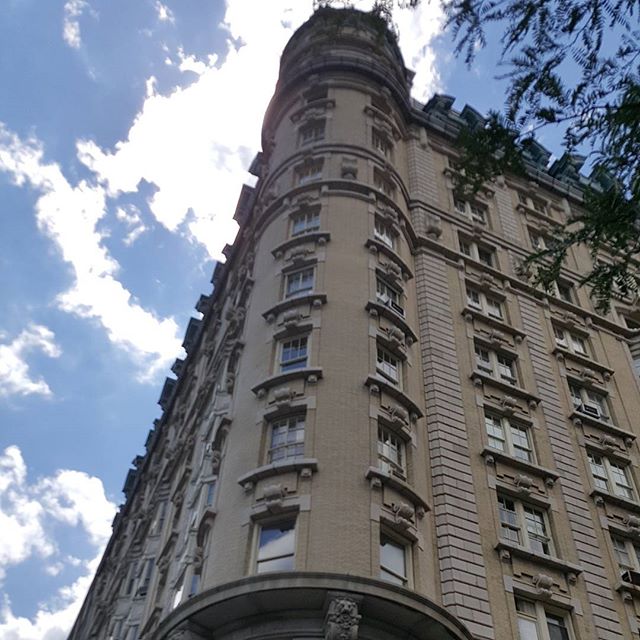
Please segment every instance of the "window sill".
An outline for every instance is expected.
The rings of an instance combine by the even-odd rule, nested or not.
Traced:
[[[640,514],[640,504],[632,500],[611,494],[605,491],[598,489],[593,489],[589,495],[593,498],[596,505],[600,505],[604,503],[609,503],[617,506],[629,511]]]
[[[405,279],[410,279],[414,277],[407,263],[399,256],[397,252],[389,247],[384,243],[373,238],[369,238],[364,245],[371,251],[372,249],[384,255],[395,262],[401,269]]]
[[[566,574],[572,574],[577,575],[583,572],[580,566],[553,556],[550,556],[530,550],[520,545],[502,540],[494,548],[500,552],[501,557],[505,559],[505,553],[526,560],[554,569],[558,570]]]
[[[560,346],[556,346],[551,353],[559,360],[565,358],[576,362],[587,368],[595,370],[603,374],[605,381],[608,381],[615,371],[586,356],[582,355]]]
[[[378,375],[369,375],[365,381],[365,386],[369,387],[370,393],[374,393],[382,391],[388,394],[402,404],[417,418],[421,418],[423,414],[418,405],[406,394],[400,389]]]
[[[520,343],[525,339],[526,334],[520,330],[515,328],[504,322],[504,320],[491,316],[480,310],[466,305],[462,312],[463,317],[467,320],[478,319],[485,323],[490,325],[503,332],[514,336],[516,342]]]
[[[416,507],[420,507],[425,511],[431,510],[428,503],[405,481],[377,467],[369,467],[366,474],[367,479],[377,478],[381,481],[383,485],[386,484],[393,488],[408,498]]]
[[[543,478],[546,484],[553,486],[559,477],[559,473],[533,463],[527,462],[514,457],[510,455],[487,446],[483,450],[481,454],[488,463],[488,457],[492,457],[496,460],[515,468],[528,473],[537,477]]]
[[[599,419],[582,412],[574,410],[569,417],[575,426],[580,426],[584,423],[594,426],[613,435],[622,439],[628,447],[636,439],[636,435],[612,424],[610,422]]]
[[[296,458],[289,460],[277,461],[269,464],[261,466],[241,476],[237,481],[241,486],[253,485],[262,479],[294,471],[302,473],[307,472],[316,472],[318,468],[318,461],[314,458]]]
[[[615,589],[620,594],[624,597],[627,593],[630,598],[640,599],[640,586],[633,584],[634,583],[620,581],[620,582],[616,584]]]
[[[413,342],[417,342],[418,337],[407,323],[405,318],[388,306],[376,301],[370,300],[367,304],[365,308],[370,314],[373,310],[379,315],[384,317],[399,327],[404,333],[407,338],[411,338]]]
[[[323,293],[311,293],[305,295],[295,296],[286,299],[278,303],[264,312],[262,314],[266,321],[270,323],[274,322],[279,314],[289,309],[306,304],[310,305],[314,307],[319,307],[327,303],[327,295]]]
[[[312,242],[317,245],[323,245],[330,241],[330,233],[318,231],[313,231],[315,232],[302,233],[291,238],[277,246],[272,251],[272,255],[277,259],[281,258],[286,251],[296,246]]]
[[[517,396],[526,400],[531,408],[535,409],[540,402],[540,398],[537,396],[520,387],[511,385],[501,381],[478,370],[474,370],[470,377],[474,384],[478,386],[486,384],[499,388],[509,395]]]
[[[324,376],[322,368],[302,368],[292,371],[278,374],[270,377],[264,380],[252,388],[252,392],[259,397],[264,397],[265,392],[272,388],[291,380],[300,379],[304,379],[310,383],[315,383]]]

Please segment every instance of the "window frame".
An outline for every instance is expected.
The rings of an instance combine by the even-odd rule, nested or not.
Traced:
[[[278,341],[278,373],[284,374],[303,369],[308,367],[310,351],[309,347],[310,339],[310,334],[299,334],[301,335],[287,336]],[[284,360],[285,350],[285,346],[297,341],[299,344],[298,349],[300,350],[304,341],[304,356],[298,355],[297,357]],[[296,364],[299,362],[303,362],[302,366],[290,366]]]
[[[517,545],[535,553],[550,557],[554,556],[555,550],[548,510],[541,507],[524,502],[507,494],[498,493],[497,497],[500,531],[500,539]],[[541,531],[533,531],[528,526],[530,522],[541,526]],[[527,518],[527,514],[533,515],[540,514],[541,518],[534,520]],[[515,514],[513,518],[502,518],[505,513]],[[515,537],[511,535],[503,535],[505,531],[515,532]],[[510,502],[514,508],[510,509],[504,504]],[[547,550],[543,550],[546,544]],[[535,545],[540,545],[540,549]]]
[[[400,436],[397,431],[378,421],[377,427],[376,450],[378,468],[392,475],[405,479],[407,478],[406,440]],[[386,444],[387,441],[394,441],[390,444]],[[393,453],[395,449],[395,460]]]
[[[453,196],[453,207],[455,212],[465,217],[474,222],[484,225],[488,225],[489,215],[489,210],[488,206],[475,200],[467,200]]]
[[[295,238],[311,233],[319,231],[320,227],[320,211],[317,207],[313,209],[305,209],[295,213],[290,216],[290,237]],[[300,230],[296,230],[296,221],[303,218],[304,222]]]
[[[296,533],[297,525],[296,517],[291,517],[273,521],[258,522],[256,528],[256,535],[254,547],[255,551],[254,555],[253,572],[255,574],[271,573],[275,571],[295,571],[297,537]],[[271,556],[261,559],[260,554],[262,547],[261,543],[262,531],[279,528],[281,532],[286,530],[283,527],[291,525],[286,531],[293,530],[291,550],[284,554]],[[291,558],[291,567],[286,569],[266,570],[260,570],[261,563],[267,563],[283,559],[286,558]],[[270,542],[266,541],[264,546]]]
[[[535,630],[535,637],[531,640],[553,640],[551,633],[549,631],[550,624],[549,619],[561,621],[561,625],[556,625],[560,628],[564,629],[564,633],[560,633],[567,640],[573,640],[574,636],[571,620],[571,616],[569,611],[565,611],[558,608],[549,608],[542,602],[524,596],[514,595],[514,605],[518,622],[518,637],[522,640],[522,628],[520,624],[521,620],[533,623]],[[530,608],[528,613],[526,613],[523,606],[526,603]]]
[[[487,436],[487,441],[490,448],[500,452],[520,461],[532,464],[536,464],[536,454],[532,436],[532,431],[530,427],[521,423],[512,420],[506,416],[503,416],[485,409],[484,416],[485,432]],[[524,432],[528,448],[516,444],[516,439],[513,432],[516,430]],[[499,427],[502,433],[502,438],[490,430],[490,426],[494,428]],[[505,445],[502,449],[491,444],[492,441],[500,441]],[[528,457],[523,457],[516,453],[520,451],[528,451]]]
[[[306,266],[285,272],[284,274],[284,299],[292,299],[308,295],[314,291],[315,287],[315,265],[307,265]],[[310,282],[310,286],[304,287],[300,286],[304,283],[303,274],[311,272]],[[292,288],[291,286],[296,276],[301,276],[299,288]]]
[[[465,289],[467,306],[480,312],[496,320],[503,322],[506,320],[504,304],[503,300],[488,294],[481,290],[466,284]],[[499,314],[491,313],[492,304],[499,310]],[[473,293],[479,298],[477,304],[472,297]]]
[[[381,528],[379,543],[379,578],[383,581],[405,587],[410,587],[412,580],[412,574],[411,570],[412,566],[411,546],[408,541],[401,540],[396,536],[391,535],[385,530]],[[391,567],[383,563],[383,547],[387,544],[402,552],[403,563],[404,567],[404,575],[398,573]],[[385,574],[390,577],[385,579]]]
[[[374,218],[374,227],[373,238],[381,242],[390,249],[395,251],[395,245],[396,239],[392,224],[388,221],[381,218],[377,214]]]
[[[372,127],[371,142],[372,148],[386,158],[390,160],[393,158],[393,143],[389,137],[382,130],[374,126]]]
[[[267,464],[290,461],[304,457],[304,452],[306,421],[306,414],[299,412],[276,417],[268,421],[267,447],[266,456]],[[277,434],[274,430],[278,427],[286,425],[283,444],[274,444],[274,438]],[[274,457],[273,454],[280,451],[285,451],[283,456]],[[288,441],[291,433],[295,434],[296,440],[292,442]],[[300,450],[299,453],[287,454],[290,447],[296,451]],[[300,431],[302,434],[302,440],[298,439]]]
[[[488,246],[471,239],[464,235],[458,234],[459,249],[461,254],[489,268],[498,269],[498,260],[496,250],[489,247]],[[483,253],[487,255],[482,257]]]
[[[373,168],[373,184],[374,188],[382,192],[390,199],[394,199],[397,191],[395,182],[382,171],[376,167]]]
[[[607,455],[591,450],[587,450],[587,459],[594,484],[597,490],[602,491],[614,497],[622,498],[636,503],[638,499],[638,493],[630,467],[630,463],[623,464],[615,460],[610,459]],[[619,486],[626,488],[622,493],[618,491]],[[626,481],[622,484],[617,478],[622,478]],[[600,459],[600,463],[595,459]]]
[[[299,126],[298,131],[298,146],[304,146],[324,140],[326,132],[326,119],[322,118],[312,119]],[[310,132],[314,135],[309,136],[305,135],[307,131]],[[319,133],[321,135],[315,135]]]
[[[309,162],[303,163],[295,167],[295,186],[303,186],[321,180],[323,176],[323,167],[324,163],[322,159],[318,159]]]
[[[576,412],[600,420],[607,422],[611,419],[610,409],[607,395],[569,380],[568,385],[573,407]],[[597,409],[597,411],[584,411],[585,406]]]
[[[586,357],[590,357],[587,340],[583,337],[569,330],[554,324],[553,326],[554,338],[557,346],[561,347],[576,355]],[[580,344],[581,348],[576,348],[576,343]]]
[[[384,278],[377,274],[376,275],[376,301],[381,304],[391,309],[404,318],[405,316],[405,308],[401,303],[403,300],[404,292],[388,283]]]
[[[477,370],[489,376],[502,383],[517,387],[519,383],[519,379],[517,367],[517,356],[498,351],[495,351],[478,342],[474,342],[474,346],[475,366]],[[487,359],[480,357],[479,350],[487,354]],[[503,370],[508,367],[511,375],[504,375]],[[508,361],[508,364],[501,362],[501,360]],[[481,364],[480,360],[487,364]]]
[[[403,373],[402,366],[402,359],[392,351],[376,342],[376,372],[391,383],[400,388],[402,387],[402,377]],[[395,376],[391,371],[395,370]],[[390,361],[393,360],[395,364]]]

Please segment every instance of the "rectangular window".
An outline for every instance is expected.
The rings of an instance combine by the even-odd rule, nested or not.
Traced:
[[[155,562],[155,558],[148,558],[144,563],[142,568],[140,584],[135,595],[142,596],[146,595],[150,584]]]
[[[616,558],[622,572],[627,571],[640,571],[640,545],[630,539],[613,536],[611,537]]]
[[[291,297],[304,295],[312,291],[314,287],[314,267],[309,267],[304,269],[286,274],[285,287],[285,291],[286,297]]]
[[[547,244],[546,240],[544,236],[534,231],[530,231],[529,234],[532,247],[535,251],[542,251],[547,248]]]
[[[322,161],[312,161],[304,164],[296,168],[296,183],[300,186],[322,179]]]
[[[394,248],[394,235],[390,224],[377,217],[376,216],[374,224],[374,235],[375,239],[379,240],[392,249]]]
[[[183,596],[184,592],[184,575],[180,577],[179,581],[174,590],[172,601],[172,609],[177,607],[182,601]]]
[[[374,187],[382,192],[389,197],[393,198],[395,194],[395,186],[391,179],[385,176],[382,172],[377,169],[374,169],[373,179]]]
[[[138,637],[139,625],[132,625],[128,627],[127,631],[126,640],[138,640]]]
[[[163,528],[166,517],[167,507],[167,500],[162,500],[164,501],[159,502],[157,506],[150,530],[150,535],[157,535],[161,533]]]
[[[304,439],[305,419],[305,415],[296,415],[277,420],[271,423],[270,443],[268,455],[268,461],[272,462],[300,457],[304,456]]]
[[[280,372],[283,373],[307,367],[308,353],[307,355],[308,340],[307,336],[303,336],[283,341],[281,345]]]
[[[381,579],[394,584],[406,586],[408,581],[407,568],[407,550],[405,545],[399,544],[381,533],[380,542],[380,575]]]
[[[192,575],[189,587],[188,599],[192,597],[198,593],[200,588],[201,574],[195,571]]]
[[[275,571],[289,571],[294,569],[295,547],[295,523],[292,521],[283,523],[261,526],[258,535],[258,544],[256,568],[256,573],[263,573]]]
[[[545,555],[551,555],[551,542],[546,513],[540,509],[505,496],[498,496],[498,504],[501,527],[500,538]]]
[[[213,505],[215,498],[217,480],[209,481],[205,486],[205,506],[209,507]]]
[[[372,145],[374,149],[383,154],[387,158],[391,157],[392,148],[392,144],[388,137],[376,128],[372,128]]]
[[[570,640],[569,625],[567,616],[548,611],[541,602],[535,602],[516,597],[515,602],[518,620],[519,640]]]
[[[592,475],[597,488],[617,496],[630,500],[635,500],[635,492],[629,471],[627,465],[620,463],[609,458],[589,451],[587,455]]]
[[[485,426],[488,437],[488,442],[490,447],[508,454],[518,459],[528,462],[534,462],[533,450],[530,438],[529,430],[525,427],[515,423],[504,417],[500,417],[489,413],[485,413]]]
[[[454,198],[454,207],[456,212],[464,216],[469,218],[473,221],[483,224],[487,224],[487,209],[485,206],[475,202],[471,202],[458,198]]]
[[[487,349],[477,344],[474,346],[477,368],[482,372],[511,385],[516,385],[517,381],[516,372],[515,361],[513,357]]]
[[[404,308],[400,305],[401,297],[400,292],[388,285],[385,281],[380,278],[377,278],[376,283],[376,297],[377,301],[389,307],[402,316],[404,316]]]
[[[320,221],[319,210],[310,211],[306,211],[295,214],[291,219],[291,235],[296,236],[317,231],[320,226]]]
[[[378,453],[379,467],[385,471],[403,477],[405,476],[404,457],[404,442],[392,431],[380,425],[378,427]]]
[[[376,362],[377,371],[395,384],[398,384],[400,380],[400,362],[398,358],[393,355],[388,351],[380,346],[378,346],[377,349],[377,364]]]
[[[133,593],[136,580],[138,576],[138,561],[132,561],[130,565],[125,588],[125,595],[130,595]]]
[[[467,287],[466,291],[467,295],[467,304],[471,307],[476,309],[494,318],[501,320],[503,319],[503,313],[501,301],[473,288]]]
[[[494,267],[496,264],[495,251],[493,248],[483,245],[481,245],[476,242],[460,236],[459,239],[460,252],[464,255],[483,264],[490,267]]]
[[[321,140],[325,137],[325,120],[320,120],[316,121],[312,121],[299,128],[300,143],[302,145]]]
[[[587,356],[588,354],[586,342],[582,337],[574,333],[556,326],[554,326],[554,332],[556,343],[559,346],[579,355]]]
[[[569,383],[569,387],[575,410],[597,419],[604,420],[609,420],[606,397],[602,394],[578,385]]]
[[[534,210],[539,213],[546,215],[547,211],[546,203],[543,201],[536,198],[533,198],[522,192],[518,192],[518,199],[521,204],[529,208]]]
[[[549,290],[550,294],[564,301],[569,303],[573,303],[572,287],[564,282],[556,281],[551,283]]]

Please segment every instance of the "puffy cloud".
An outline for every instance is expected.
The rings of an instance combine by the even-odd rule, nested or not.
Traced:
[[[56,244],[64,260],[72,267],[75,278],[71,288],[58,296],[58,305],[64,310],[83,318],[97,320],[105,329],[110,340],[131,355],[139,366],[140,379],[149,380],[172,360],[180,349],[176,322],[171,318],[162,319],[133,300],[132,295],[116,278],[119,266],[102,243],[103,237],[96,227],[107,213],[105,188],[81,180],[75,187],[67,181],[57,163],[44,163],[42,146],[34,139],[23,141],[0,123],[0,170],[8,173],[16,185],[29,184],[42,194],[36,203],[36,215],[39,228]]]
[[[125,207],[118,207],[116,210],[116,218],[122,222],[128,227],[129,231],[123,240],[123,243],[127,246],[131,246],[147,229],[147,227],[143,224],[139,209],[133,205],[128,205]]]
[[[0,603],[0,636],[5,640],[63,640],[67,635],[83,601],[105,544],[110,534],[110,525],[115,512],[115,505],[106,498],[101,481],[82,472],[69,470],[59,470],[54,475],[29,483],[27,469],[19,447],[9,446],[0,456],[0,580],[10,567],[18,565],[34,555],[48,559],[42,570],[49,575],[59,574],[67,566],[84,568],[84,574],[70,584],[61,588],[50,602],[42,605],[32,619],[14,616],[7,596]],[[58,542],[54,536],[57,531],[64,543],[64,525],[71,527],[80,526],[87,536],[87,540],[95,549],[91,559],[85,560],[62,555],[58,550]]]
[[[81,47],[81,39],[79,22],[79,18],[87,7],[89,6],[87,0],[68,0],[63,7],[63,37],[66,43],[71,47],[77,49]]]
[[[175,23],[175,18],[171,10],[164,4],[158,0],[156,0],[154,7],[157,13],[158,20],[163,22]]]
[[[36,395],[49,396],[53,393],[43,378],[32,379],[28,365],[24,358],[28,351],[37,350],[52,358],[59,357],[62,353],[55,342],[53,332],[43,325],[31,324],[8,344],[0,344],[0,396],[19,395]]]

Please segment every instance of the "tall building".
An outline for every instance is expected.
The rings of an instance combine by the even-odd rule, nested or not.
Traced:
[[[591,261],[586,248],[573,250],[552,292],[533,289],[521,267],[523,257],[552,238],[555,228],[581,209],[580,159],[565,156],[546,169],[551,154],[540,145],[528,157],[528,178],[502,176],[468,201],[453,196],[459,173],[454,139],[461,125],[482,126],[483,118],[473,109],[453,110],[453,98],[439,95],[422,106],[408,96],[412,75],[405,67],[395,39],[380,18],[352,10],[320,9],[296,32],[284,50],[278,84],[264,120],[262,148],[251,167],[258,184],[243,187],[235,215],[241,230],[213,275],[213,293],[197,302],[203,318],[191,320],[183,343],[188,357],[176,362],[159,399],[163,411],[125,483],[126,500],[114,522],[113,535],[71,636],[72,640],[414,639],[427,640],[606,640],[640,638],[640,454],[637,443],[640,389],[634,367],[640,310],[633,300],[618,297],[609,316],[597,314],[586,290],[574,286]]]

